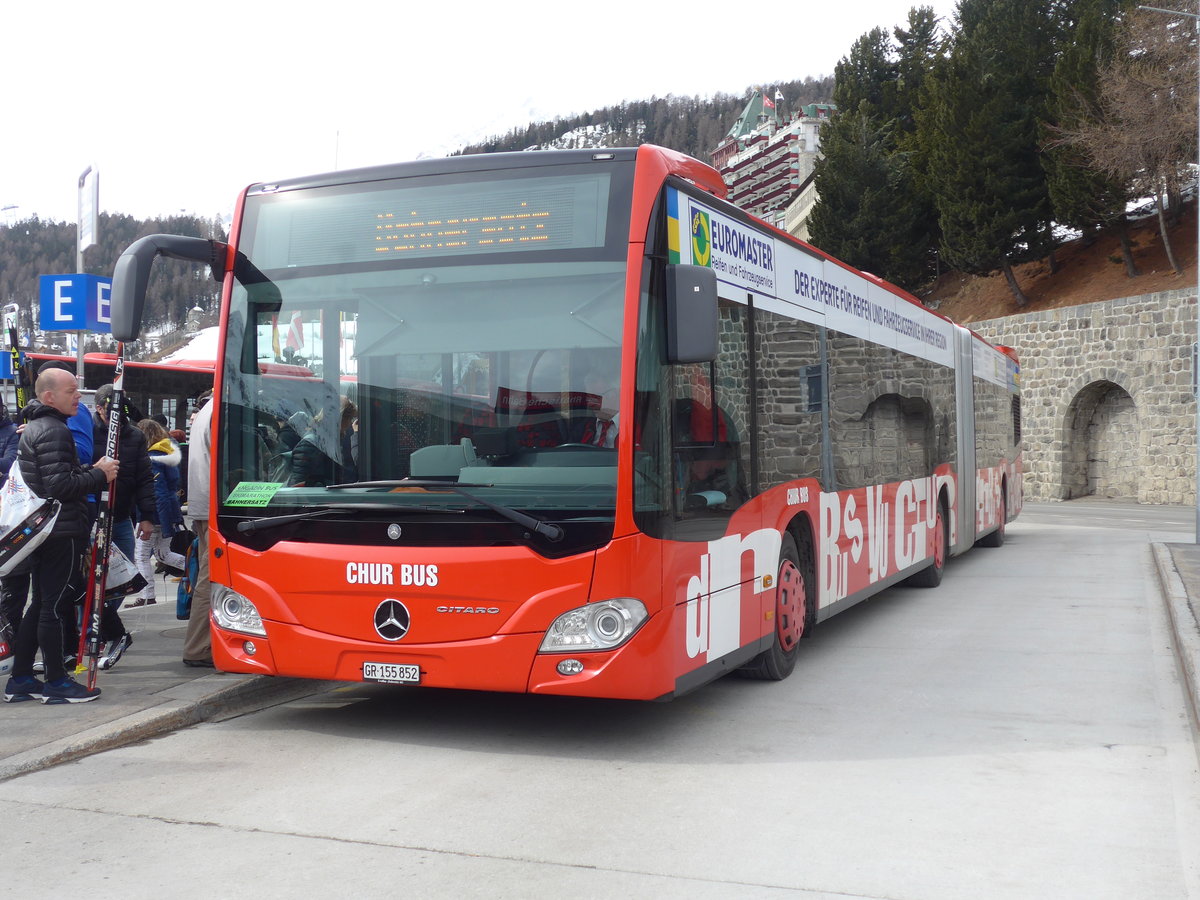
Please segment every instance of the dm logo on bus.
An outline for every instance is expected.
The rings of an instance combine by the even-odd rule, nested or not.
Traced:
[[[702,266],[710,266],[712,245],[711,240],[711,227],[708,213],[701,211],[695,211],[691,218],[691,235],[693,263]]]

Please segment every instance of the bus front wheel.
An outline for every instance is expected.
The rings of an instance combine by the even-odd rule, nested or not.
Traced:
[[[794,668],[799,651],[799,642],[811,626],[813,617],[815,581],[815,566],[810,544],[804,542],[802,552],[792,534],[785,533],[781,549],[776,581],[776,594],[773,618],[774,630],[772,645],[738,671],[746,677],[764,680],[782,680],[790,675]]]

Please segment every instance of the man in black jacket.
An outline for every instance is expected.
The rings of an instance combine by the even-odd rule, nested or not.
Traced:
[[[157,523],[157,512],[153,471],[144,434],[127,416],[122,418],[122,427],[119,437],[118,458],[121,464],[120,473],[113,488],[114,493],[112,541],[132,563],[135,558],[133,515],[138,518],[137,539],[149,540]],[[118,614],[123,596],[105,603],[102,613],[101,638],[106,648],[98,663],[100,669],[112,668],[133,641]],[[112,384],[100,385],[94,396],[93,433],[94,456],[97,460],[105,455],[109,419],[114,392]]]
[[[81,466],[67,419],[77,412],[81,395],[75,375],[60,369],[50,369],[39,375],[34,388],[39,404],[30,411],[18,446],[18,462],[28,487],[37,497],[57,499],[63,504],[49,536],[33,554],[33,599],[18,629],[12,674],[6,686],[3,700],[10,702],[39,698],[45,703],[73,703],[94,700],[101,691],[76,683],[65,671],[63,660],[64,617],[74,614],[74,597],[71,590],[73,570],[79,566],[90,528],[86,497],[117,477],[118,462],[104,457],[93,466]],[[33,659],[40,646],[47,676],[44,684],[33,676]]]

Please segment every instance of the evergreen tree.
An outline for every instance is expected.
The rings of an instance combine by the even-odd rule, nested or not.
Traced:
[[[913,238],[907,251],[919,256],[921,270],[913,281],[898,282],[912,289],[936,273],[937,251],[941,238],[940,224],[928,173],[929,167],[928,157],[917,137],[917,114],[924,101],[928,76],[941,61],[946,42],[939,32],[938,20],[931,6],[910,9],[906,28],[896,27],[893,33],[897,43],[897,79],[892,107],[892,132],[897,154],[903,154],[905,198],[909,212],[907,231]]]
[[[843,261],[903,286],[916,286],[927,273],[928,238],[917,218],[912,215],[911,198],[914,192],[907,154],[892,152],[892,136],[865,111],[866,105],[857,112],[839,115],[822,130],[823,157],[816,162],[814,177],[819,200],[808,221],[813,244]]]
[[[912,9],[906,29],[894,29],[899,46],[894,48],[884,30],[877,27],[859,38],[836,68],[834,96],[841,113],[822,127],[821,158],[815,166],[814,184],[818,198],[809,222],[809,231],[814,244],[849,263],[913,290],[929,276],[937,235],[936,214],[918,167],[921,157],[912,138],[915,111],[928,67],[936,60],[939,45],[936,20],[930,7]]]
[[[835,66],[835,84],[832,99],[842,113],[863,112],[887,120],[891,111],[889,102],[894,94],[897,70],[888,36],[884,29],[876,27],[855,41],[848,56],[841,59]]]
[[[927,103],[917,118],[929,164],[928,183],[932,189],[942,231],[941,252],[948,263],[972,274],[983,275],[1002,270],[1019,307],[1029,303],[1017,282],[1011,265],[1043,254],[1050,246],[1050,202],[1045,173],[1039,158],[1040,122],[1044,117],[1050,71],[1054,59],[1057,22],[1052,16],[1050,0],[962,0],[959,7],[960,27],[948,60],[930,77]]]
[[[909,12],[906,29],[898,26],[892,31],[896,41],[896,84],[890,114],[895,121],[894,133],[898,146],[912,150],[912,137],[916,131],[916,111],[921,106],[926,78],[941,57],[944,41],[939,34],[938,21],[931,6],[913,7]]]

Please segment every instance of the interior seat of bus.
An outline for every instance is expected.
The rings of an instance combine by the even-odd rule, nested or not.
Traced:
[[[718,406],[713,408],[699,400],[691,398],[681,398],[674,401],[674,435],[677,481],[684,505],[739,505],[748,497],[739,464],[739,437],[726,412]]]

